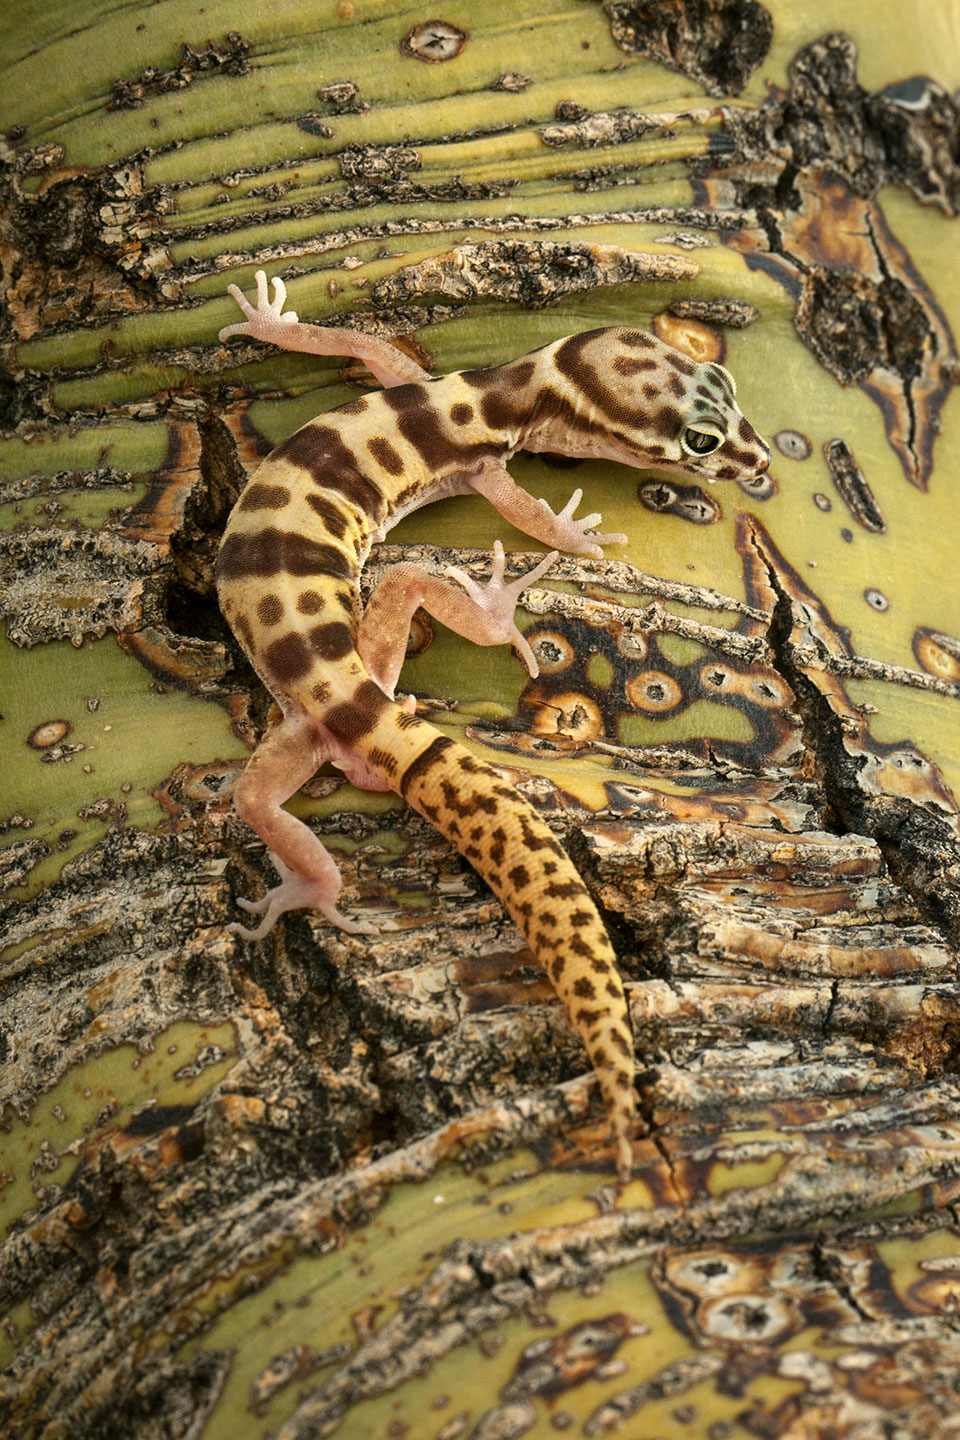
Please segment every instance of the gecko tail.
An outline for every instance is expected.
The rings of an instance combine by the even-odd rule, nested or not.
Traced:
[[[368,764],[379,766],[396,791],[462,852],[501,900],[553,984],[582,1040],[599,1082],[614,1135],[617,1169],[621,1182],[627,1182],[632,1170],[636,1109],[634,1048],[626,999],[613,948],[595,904],[567,854],[535,810],[498,773],[459,744],[398,707],[390,746],[377,744],[378,736],[362,747]]]

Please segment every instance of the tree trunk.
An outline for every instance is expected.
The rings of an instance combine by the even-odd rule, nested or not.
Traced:
[[[685,0],[455,6],[438,18],[383,0],[311,6],[17,4],[0,39],[6,202],[3,215],[4,799],[0,1140],[1,1435],[26,1440],[542,1437],[949,1436],[960,1422],[959,1238],[960,646],[956,262],[960,44],[953,1]],[[385,927],[374,945],[301,911],[251,947],[226,931],[239,895],[273,883],[264,848],[233,815],[230,792],[270,708],[217,609],[211,571],[226,513],[255,462],[296,427],[372,383],[359,366],[216,341],[232,314],[225,287],[281,273],[300,317],[395,336],[437,372],[506,360],[564,334],[627,320],[735,373],[740,407],[775,446],[771,478],[716,490],[606,464],[518,457],[516,478],[558,508],[576,485],[631,544],[600,562],[563,559],[526,598],[523,625],[542,667],[532,682],[507,650],[477,650],[418,619],[402,681],[430,720],[500,768],[555,826],[600,905],[621,961],[642,1068],[634,1180],[615,1188],[606,1125],[577,1036],[500,906],[455,851],[398,801],[321,774],[291,803],[342,857],[350,904]],[[485,573],[492,539],[530,550],[479,498],[444,502],[403,521],[373,556],[369,579],[399,556]]]

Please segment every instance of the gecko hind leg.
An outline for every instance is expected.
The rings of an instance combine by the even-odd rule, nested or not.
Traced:
[[[233,791],[237,813],[265,841],[281,881],[258,902],[238,898],[237,903],[249,912],[264,916],[255,930],[235,923],[227,928],[247,941],[264,938],[285,911],[307,908],[318,910],[340,928],[351,933],[375,933],[374,926],[349,919],[336,908],[342,881],[336,862],[309,827],[281,807],[330,755],[328,747],[310,717],[299,714],[288,715],[265,735]]]
[[[413,563],[403,562],[387,571],[368,603],[360,625],[357,648],[369,673],[386,692],[393,695],[404,659],[413,613],[422,605],[430,615],[465,638],[481,645],[513,644],[533,678],[539,672],[532,650],[515,623],[514,614],[523,589],[537,581],[556,560],[558,551],[547,554],[533,570],[510,582],[504,580],[505,555],[499,539],[494,546],[491,578],[482,585],[454,566],[447,569],[445,578],[429,573]]]

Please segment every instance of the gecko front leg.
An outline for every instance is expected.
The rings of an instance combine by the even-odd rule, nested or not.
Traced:
[[[257,305],[252,305],[237,285],[230,284],[227,290],[243,312],[245,320],[221,328],[218,338],[222,342],[234,335],[246,335],[288,350],[319,355],[350,356],[361,360],[381,384],[387,388],[428,378],[428,373],[411,358],[388,342],[355,329],[312,325],[300,322],[296,311],[283,309],[286,299],[286,287],[280,276],[273,277],[274,299],[269,300],[267,276],[263,270],[257,270],[255,277],[257,288]]]
[[[603,558],[603,546],[611,544],[626,544],[629,537],[621,532],[605,534],[596,532],[594,527],[603,519],[599,512],[578,518],[573,518],[583,496],[583,489],[576,489],[562,512],[555,514],[545,500],[533,498],[515,482],[503,465],[493,462],[482,467],[468,478],[471,487],[486,498],[515,527],[544,543],[570,554],[586,555],[598,559]]]
[[[416,609],[422,605],[430,615],[471,642],[486,646],[510,643],[515,647],[532,678],[538,675],[538,667],[530,646],[515,623],[515,611],[522,591],[539,580],[557,558],[557,550],[545,556],[534,569],[512,581],[504,580],[505,554],[499,539],[494,544],[491,577],[481,585],[457,567],[447,567],[444,580],[407,561],[389,568],[365,608],[356,645],[368,672],[388,694],[393,695],[405,655],[411,620]]]

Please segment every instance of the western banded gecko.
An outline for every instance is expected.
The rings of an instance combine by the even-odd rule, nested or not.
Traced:
[[[505,364],[433,377],[391,345],[356,331],[303,325],[285,305],[285,286],[275,278],[273,301],[260,270],[255,308],[234,285],[228,287],[246,318],[219,331],[221,340],[240,333],[294,350],[362,359],[386,389],[356,398],[303,426],[269,455],[249,481],[228,520],[216,567],[219,603],[255,669],[279,703],[283,718],[263,738],[235,789],[235,808],[268,845],[281,882],[259,901],[237,900],[248,911],[264,916],[257,928],[230,927],[247,941],[263,937],[285,910],[313,907],[347,932],[370,930],[337,910],[341,881],[335,861],[310,829],[281,806],[328,760],[359,787],[396,791],[452,841],[499,896],[558,992],[589,1054],[612,1124],[619,1177],[630,1177],[635,1110],[635,1060],[627,1006],[610,939],[580,877],[543,820],[496,771],[416,716],[414,698],[394,699],[413,612],[421,605],[442,623],[479,644],[512,643],[533,677],[537,661],[513,619],[520,593],[548,570],[560,551],[597,557],[626,535],[596,533],[600,514],[577,517],[580,489],[559,514],[518,487],[503,464],[518,448],[674,470],[711,481],[749,479],[768,469],[770,450],[736,406],[734,380],[718,363],[697,363],[645,332],[628,326],[575,334]],[[507,520],[553,550],[533,570],[507,583],[501,542],[495,541],[491,579],[482,586],[454,567],[438,578],[407,562],[390,570],[360,615],[357,578],[371,548],[404,514],[439,498],[473,492],[484,495]]]

